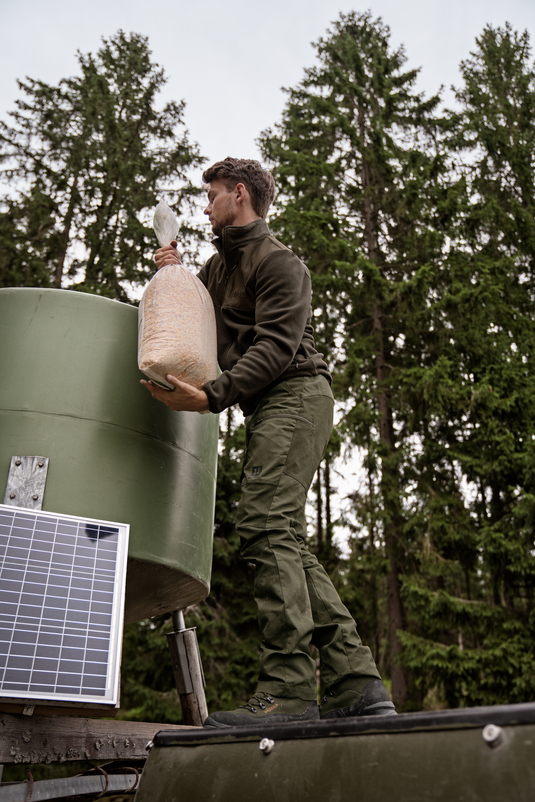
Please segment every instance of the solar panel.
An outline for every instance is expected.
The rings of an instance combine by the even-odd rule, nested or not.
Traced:
[[[0,697],[118,705],[119,674],[129,525],[20,508],[0,504]]]

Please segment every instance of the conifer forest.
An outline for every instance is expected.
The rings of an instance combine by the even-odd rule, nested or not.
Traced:
[[[439,95],[426,97],[416,91],[417,71],[407,70],[405,50],[392,48],[389,28],[370,12],[341,14],[315,46],[315,57],[298,84],[286,90],[283,115],[257,137],[263,163],[272,168],[279,191],[268,222],[275,235],[307,264],[313,280],[316,343],[331,367],[339,421],[310,493],[310,541],[357,622],[363,642],[370,647],[400,712],[531,701],[535,698],[535,332],[535,68],[529,34],[512,28],[485,26],[461,64],[461,80],[449,109]],[[165,71],[152,61],[147,37],[120,31],[93,54],[78,54],[79,72],[54,86],[29,78],[20,82],[20,97],[12,113],[0,123],[0,287],[52,287],[99,294],[132,304],[155,272],[152,210],[162,196],[173,206],[181,222],[180,247],[184,261],[200,265],[209,245],[199,212],[204,195],[200,177],[205,157],[187,132],[187,100],[160,104]],[[232,409],[221,415],[212,587],[208,599],[186,613],[187,626],[196,626],[207,683],[208,708],[236,708],[255,688],[259,639],[250,566],[239,559],[234,519],[245,435],[239,414]],[[179,723],[181,716],[165,635],[171,628],[170,615],[127,625],[124,637],[120,718]],[[341,481],[349,458],[360,464],[352,488]]]

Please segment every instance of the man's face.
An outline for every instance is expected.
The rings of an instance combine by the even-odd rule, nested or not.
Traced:
[[[227,226],[233,225],[237,215],[238,207],[234,191],[228,191],[224,182],[220,179],[215,179],[210,184],[208,192],[208,204],[203,213],[208,215],[212,227],[212,231],[215,236],[221,236],[223,229]]]

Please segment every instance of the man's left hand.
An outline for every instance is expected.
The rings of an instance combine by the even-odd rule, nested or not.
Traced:
[[[176,388],[172,391],[163,389],[151,381],[141,380],[141,384],[149,391],[154,398],[160,401],[173,410],[178,411],[189,411],[204,412],[209,411],[208,399],[205,392],[177,379],[171,375],[167,375],[166,380]]]

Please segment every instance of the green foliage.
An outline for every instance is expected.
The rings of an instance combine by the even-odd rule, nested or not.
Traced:
[[[388,560],[387,583],[389,631],[388,673],[392,675],[395,702],[405,704],[408,680],[393,658],[400,651],[396,633],[406,625],[398,578],[407,568],[403,500],[409,484],[408,468],[411,458],[411,433],[406,425],[409,412],[403,392],[405,379],[415,366],[421,367],[430,317],[427,301],[434,276],[433,265],[442,258],[444,223],[448,216],[448,189],[445,182],[446,161],[438,143],[441,127],[433,115],[439,98],[425,99],[414,91],[417,71],[404,72],[405,52],[390,49],[388,28],[368,13],[341,15],[326,38],[317,43],[318,65],[305,71],[305,77],[296,89],[288,90],[289,100],[277,131],[265,131],[260,141],[265,156],[272,161],[283,194],[273,226],[311,268],[313,276],[315,323],[319,344],[333,366],[337,396],[347,401],[342,430],[346,442],[368,449],[369,490],[374,499],[373,521],[368,515],[367,553],[363,553],[363,542],[354,545],[359,575],[365,560],[372,602],[373,642],[380,652],[378,582]]]
[[[199,189],[193,188],[187,177],[188,170],[203,163],[196,145],[189,142],[183,123],[184,103],[169,102],[159,111],[155,102],[166,80],[162,69],[152,62],[146,36],[119,32],[104,43],[96,54],[78,55],[81,74],[51,86],[33,78],[19,84],[23,94],[11,116],[12,124],[0,123],[0,182],[5,186],[0,208],[0,286],[64,286],[128,301],[130,286],[145,284],[156,271],[152,256],[156,242],[150,225],[150,213],[162,193],[179,215],[191,210]],[[183,222],[180,232],[182,250],[195,261],[197,245],[202,236],[194,227]]]
[[[477,49],[461,66],[464,84],[457,94],[461,107],[452,144],[470,156],[464,160],[464,170],[471,183],[471,213],[467,224],[470,242],[479,245],[487,254],[498,253],[521,256],[523,265],[532,271],[535,248],[534,208],[535,188],[533,169],[535,134],[533,123],[535,108],[535,86],[529,35],[516,33],[508,23],[504,29],[487,26],[476,41]]]
[[[535,83],[527,34],[487,27],[477,41],[478,49],[461,65],[465,85],[457,92],[462,111],[434,117],[438,98],[426,101],[413,91],[416,72],[403,73],[404,51],[390,51],[388,29],[368,13],[343,15],[317,47],[319,60],[290,95],[281,124],[260,138],[265,156],[273,162],[282,193],[274,226],[312,268],[318,338],[334,369],[336,391],[346,410],[338,431],[346,446],[357,446],[363,455],[363,478],[352,494],[353,510],[344,523],[353,531],[351,559],[337,570],[341,593],[380,665],[391,676],[394,699],[407,709],[437,702],[451,706],[527,700],[534,696],[532,629],[534,587],[533,428],[535,422],[533,360],[534,236],[533,193]]]
[[[239,498],[241,470],[245,441],[245,429],[243,425],[234,426],[232,414],[228,409],[226,417],[226,429],[221,432],[216,497],[213,562],[211,592],[206,601],[188,611],[188,625],[196,626],[207,685],[206,691],[207,703],[210,710],[233,709],[243,703],[254,691],[257,681],[259,649],[261,637],[257,622],[257,611],[253,593],[253,567],[239,557],[240,542],[235,529],[235,516]]]
[[[443,272],[441,293],[435,304],[437,323],[435,335],[440,356],[433,374],[428,375],[425,396],[428,411],[413,428],[426,434],[419,460],[419,508],[413,524],[426,532],[413,577],[404,577],[405,596],[414,621],[411,631],[401,635],[407,664],[415,670],[422,694],[435,684],[448,706],[532,700],[535,693],[533,634],[534,559],[533,496],[534,380],[532,366],[535,329],[532,317],[533,289],[533,226],[532,179],[525,167],[535,161],[532,113],[535,85],[527,34],[517,35],[508,25],[504,30],[487,27],[477,41],[478,49],[462,66],[464,85],[457,95],[463,110],[452,118],[450,143],[467,190]]]
[[[180,702],[174,678],[166,635],[173,630],[171,615],[163,615],[124,626],[121,677],[121,708],[118,715],[119,719],[163,723],[182,723],[183,719]]]
[[[230,409],[226,417],[226,428],[221,431],[217,479],[213,561],[211,591],[205,602],[187,609],[185,617],[187,627],[196,627],[206,683],[206,697],[209,710],[235,708],[251,695],[256,684],[259,648],[261,637],[257,623],[257,612],[254,600],[252,568],[239,557],[239,543],[234,524],[239,493],[245,429],[243,425],[234,425]],[[166,635],[172,631],[171,615],[162,616],[127,625],[124,631],[120,717],[126,719],[178,724],[183,720],[172,669]]]

